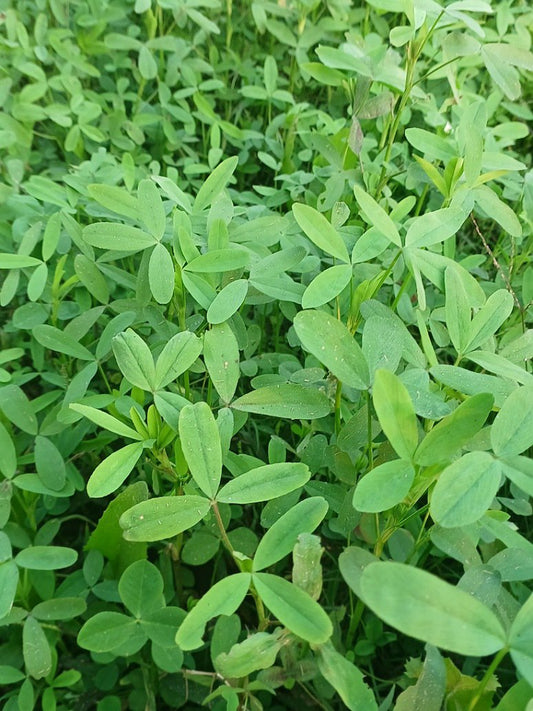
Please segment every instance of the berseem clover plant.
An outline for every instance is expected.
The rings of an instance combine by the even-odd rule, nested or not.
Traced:
[[[533,707],[533,549],[531,521],[533,492],[532,253],[533,189],[531,126],[533,12],[523,0],[103,0],[5,0],[0,9],[0,700],[6,711],[194,709],[275,711],[302,706],[330,711],[531,711]]]

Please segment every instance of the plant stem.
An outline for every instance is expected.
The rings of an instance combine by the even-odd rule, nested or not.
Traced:
[[[475,708],[482,696],[488,683],[499,665],[508,652],[508,648],[505,647],[498,652],[489,666],[483,678],[480,683],[476,692],[472,698],[467,711],[475,711]]]

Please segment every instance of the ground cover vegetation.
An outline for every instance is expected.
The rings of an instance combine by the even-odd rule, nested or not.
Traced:
[[[533,707],[533,550],[531,522],[533,420],[532,243],[533,224],[531,7],[523,0],[76,0],[3,0],[0,21],[0,699],[6,711],[189,709],[350,709],[360,711],[530,711]]]

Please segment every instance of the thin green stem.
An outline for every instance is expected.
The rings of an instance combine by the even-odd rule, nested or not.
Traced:
[[[341,410],[342,388],[342,381],[337,381],[335,396],[335,431],[338,436],[341,426]]]
[[[478,687],[476,692],[472,698],[468,707],[468,711],[475,711],[475,708],[482,696],[487,685],[501,662],[508,652],[508,648],[505,647],[498,652],[489,666],[485,674]]]

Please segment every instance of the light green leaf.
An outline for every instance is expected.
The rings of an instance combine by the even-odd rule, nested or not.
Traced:
[[[354,193],[358,203],[364,214],[365,220],[370,226],[375,228],[389,240],[398,247],[402,247],[401,239],[395,224],[382,207],[367,193],[362,188],[356,184],[354,187]]]
[[[511,457],[520,454],[533,445],[533,387],[520,387],[509,395],[495,419],[491,428],[491,442],[494,453],[499,457]]]
[[[452,142],[429,131],[419,128],[407,128],[405,131],[405,136],[408,142],[417,150],[435,159],[441,160],[446,164],[452,159],[457,157],[457,152]]]
[[[328,505],[325,499],[321,497],[313,497],[299,502],[283,514],[266,532],[260,541],[254,557],[253,570],[259,571],[276,563],[291,552],[300,534],[305,532],[312,533],[324,518],[328,509]]]
[[[415,684],[404,690],[397,699],[394,711],[441,711],[446,689],[446,669],[444,661],[437,649],[430,645],[426,645],[426,656],[422,671]]]
[[[188,614],[176,634],[176,642],[183,651],[195,650],[203,644],[202,639],[207,622],[215,616],[224,615],[228,616],[234,613],[243,601],[248,591],[251,579],[251,575],[247,573],[237,573],[221,580],[214,585],[209,590],[197,603]]]
[[[417,449],[415,455],[415,462],[426,466],[451,459],[457,450],[465,446],[470,440],[483,426],[492,408],[494,400],[493,396],[487,393],[480,393],[469,398],[462,403],[451,413],[442,419],[424,438]]]
[[[158,71],[158,67],[153,55],[147,47],[144,44],[139,51],[138,62],[139,72],[144,80],[151,80],[156,78]]]
[[[222,453],[219,432],[215,419],[209,406],[204,402],[199,402],[193,405],[187,405],[181,410],[179,420],[179,431],[182,449],[193,479],[206,496],[213,499],[219,487],[222,467]]]
[[[311,474],[307,466],[302,463],[283,463],[272,464],[256,467],[240,475],[222,487],[217,496],[218,502],[236,504],[246,504],[269,500],[283,495],[303,486],[309,479]]]
[[[344,262],[349,263],[349,255],[345,243],[337,231],[324,216],[311,206],[300,203],[294,203],[292,209],[294,216],[299,226],[307,236],[315,245],[328,254],[339,259]]]
[[[300,311],[295,317],[293,323],[297,334],[304,348],[311,353],[331,371],[333,375],[348,386],[363,390],[368,387],[369,379],[368,367],[359,345],[343,323],[327,313],[320,311]]]
[[[331,407],[329,399],[320,391],[297,384],[281,384],[262,387],[239,398],[232,403],[232,408],[241,411],[291,419],[313,419],[323,417],[330,413]]]
[[[155,368],[155,389],[160,390],[176,380],[180,375],[189,369],[196,360],[200,354],[202,349],[202,341],[194,334],[188,331],[184,331],[173,336],[166,344],[157,360]]]
[[[519,219],[513,210],[504,202],[499,198],[495,191],[485,185],[481,185],[476,188],[474,193],[476,204],[480,207],[487,217],[495,221],[507,232],[514,237],[521,237],[522,233],[522,227]]]
[[[288,581],[278,576],[266,573],[254,573],[253,578],[254,587],[264,603],[283,625],[296,635],[313,644],[321,644],[327,641],[331,635],[333,630],[331,621],[322,607],[305,592]]]
[[[414,219],[411,223],[407,231],[406,238],[406,247],[413,248],[428,247],[439,243],[456,234],[464,222],[467,216],[463,210],[454,207],[450,207],[427,213]]]
[[[377,711],[378,707],[373,692],[364,681],[363,673],[345,657],[335,650],[332,644],[329,642],[318,647],[318,666],[321,674],[334,688],[341,698],[346,707],[352,711]]]
[[[10,434],[2,423],[0,421],[0,450],[3,454],[0,458],[0,471],[6,479],[10,479],[16,474],[17,460],[17,456],[14,444]]]
[[[0,564],[0,619],[8,614],[12,607],[15,598],[19,577],[18,567],[13,560],[8,560]]]
[[[435,522],[446,528],[451,528],[468,525],[474,523],[480,519],[490,506],[500,486],[501,474],[501,465],[491,455],[485,452],[474,451],[467,454],[454,462],[441,473],[431,497],[430,513]]]
[[[121,515],[119,523],[124,532],[124,538],[129,541],[156,541],[171,538],[192,527],[208,513],[211,504],[205,497],[190,495],[185,496],[161,497],[141,502],[126,511]]]
[[[48,324],[36,325],[32,330],[32,334],[41,345],[50,350],[65,354],[73,358],[77,358],[81,360],[94,360],[94,355],[76,340],[63,331],[55,327]]]
[[[32,614],[36,619],[45,621],[68,620],[72,619],[84,613],[87,607],[85,600],[79,597],[62,597],[45,600],[33,607]]]
[[[219,324],[228,320],[233,314],[237,312],[246,297],[248,290],[248,281],[245,279],[238,279],[227,284],[216,296],[207,310],[207,321],[212,324]]]
[[[240,374],[239,363],[239,349],[237,339],[228,323],[214,325],[204,335],[204,347],[203,352],[205,364],[212,382],[223,403],[228,404],[233,397],[238,383]]]
[[[135,643],[139,649],[146,642],[146,634],[134,618],[117,612],[100,612],[89,619],[83,626],[78,634],[77,643],[82,648],[101,653],[114,651],[129,641]]]
[[[136,221],[139,219],[139,205],[137,199],[131,195],[123,188],[117,186],[104,184],[93,184],[87,185],[87,190],[91,198],[107,209]]]
[[[83,230],[83,239],[92,246],[107,250],[130,252],[134,252],[143,250],[157,243],[157,240],[147,232],[131,226],[118,223],[100,222],[86,226]]]
[[[155,367],[152,355],[148,347],[141,337],[131,329],[127,329],[126,331],[114,337],[112,343],[113,352],[117,361],[118,365],[124,376],[131,384],[143,390],[151,391],[155,390]]]
[[[225,187],[229,181],[238,164],[238,156],[233,156],[223,161],[215,168],[211,174],[203,184],[197,194],[193,207],[194,213],[199,213],[209,206]]]
[[[89,293],[93,295],[101,303],[106,304],[109,300],[109,290],[107,282],[105,278],[96,265],[94,261],[82,254],[77,254],[74,260],[74,264],[75,272],[81,282],[85,287]]]
[[[533,685],[533,594],[530,595],[517,614],[510,629],[508,643],[510,647],[510,652],[512,660],[520,673],[532,687]]]
[[[207,252],[196,257],[186,265],[186,270],[195,273],[215,273],[239,270],[247,266],[250,260],[249,251],[245,248],[234,246],[229,248],[215,249]]]
[[[446,324],[450,338],[457,352],[461,354],[465,352],[469,337],[471,317],[471,312],[470,303],[462,280],[460,271],[450,267],[445,270],[445,277],[446,299],[445,308]]]
[[[500,460],[502,465],[505,476],[523,491],[527,493],[529,496],[533,496],[533,459],[525,456],[516,456]]]
[[[21,269],[36,266],[43,264],[41,260],[31,256],[6,253],[0,253],[0,269]]]
[[[410,462],[402,460],[393,460],[380,465],[366,474],[359,481],[356,487],[353,498],[353,506],[358,511],[374,513],[385,511],[400,503],[408,494],[414,480],[415,472]]]
[[[119,488],[133,469],[140,457],[144,447],[144,442],[137,442],[126,446],[116,451],[103,460],[97,467],[92,474],[87,484],[87,494],[92,498],[97,498],[109,495]]]
[[[173,260],[167,248],[159,242],[152,251],[149,262],[148,271],[148,275],[150,290],[156,302],[160,304],[165,304],[169,303],[173,296],[175,284],[175,276]]]
[[[138,560],[131,564],[124,572],[119,580],[118,591],[122,602],[133,616],[138,619],[144,618],[165,606],[165,599],[163,593],[164,586],[161,574],[153,564],[146,560]]]
[[[472,351],[481,346],[495,333],[512,312],[514,302],[511,294],[505,288],[492,293],[485,304],[474,316],[471,323],[469,331],[469,337],[465,348],[465,352]]]
[[[319,273],[307,287],[302,298],[302,307],[305,309],[317,307],[327,303],[332,300],[341,293],[351,280],[352,276],[352,267],[349,265],[336,265]]]
[[[25,665],[28,675],[36,679],[40,679],[46,677],[50,672],[52,668],[52,656],[50,646],[43,630],[38,621],[30,614],[24,622],[22,634],[22,648]]]
[[[418,433],[416,416],[413,405],[407,390],[399,378],[387,370],[381,369],[376,371],[373,389],[373,400],[375,409],[382,427],[391,444],[400,458],[411,461],[418,444]]]
[[[136,440],[141,440],[142,436],[135,430],[108,413],[80,403],[71,403],[69,407],[72,410],[79,413],[100,427],[123,437]]]
[[[493,654],[504,647],[506,634],[496,615],[486,606],[468,593],[451,585],[430,573],[404,564],[388,561],[372,563],[364,569],[361,579],[362,599],[369,608],[385,622],[405,634],[449,651],[468,656],[483,656]]]
[[[241,678],[261,669],[267,669],[273,666],[276,657],[283,643],[280,639],[281,630],[277,629],[271,634],[264,632],[258,632],[246,638],[243,642],[233,645],[228,653],[221,652],[214,660],[215,669],[226,678]]]
[[[78,557],[77,552],[71,548],[59,546],[40,546],[30,546],[20,551],[15,558],[16,564],[20,567],[35,570],[55,570],[69,567],[75,563]]]
[[[36,469],[40,479],[49,488],[55,490],[61,490],[65,484],[66,478],[66,471],[64,459],[59,451],[52,441],[45,437],[38,435],[35,440],[35,445],[34,449]]]
[[[142,179],[139,184],[137,193],[138,199],[138,213],[144,225],[154,238],[159,241],[163,237],[166,227],[166,216],[164,207],[158,190],[154,182],[150,179]]]

